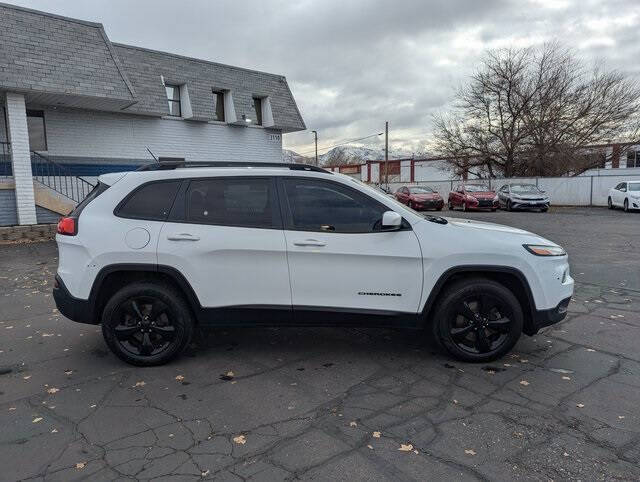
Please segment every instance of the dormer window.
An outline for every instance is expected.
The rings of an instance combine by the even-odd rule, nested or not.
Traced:
[[[169,109],[169,115],[172,116],[181,117],[182,115],[180,90],[180,86],[175,85],[165,84],[165,88],[167,96]]]
[[[226,120],[225,115],[225,95],[224,91],[213,91],[214,99],[214,104],[215,120],[223,122]]]
[[[262,125],[262,98],[258,98],[254,97],[253,100],[256,119],[255,125]]]

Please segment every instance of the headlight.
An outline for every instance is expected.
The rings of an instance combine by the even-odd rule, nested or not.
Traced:
[[[555,245],[536,245],[524,244],[523,247],[532,254],[539,256],[561,256],[566,255],[566,251],[562,247]]]

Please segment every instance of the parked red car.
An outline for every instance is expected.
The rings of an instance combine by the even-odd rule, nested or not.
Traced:
[[[496,211],[500,205],[495,191],[483,185],[471,184],[461,184],[449,193],[448,202],[448,207],[451,211],[456,208],[460,208],[464,211],[471,209],[489,209],[492,211]]]
[[[444,200],[438,193],[428,186],[405,186],[398,189],[395,194],[397,200],[402,203],[417,211],[425,210],[429,209],[440,210],[444,207]]]

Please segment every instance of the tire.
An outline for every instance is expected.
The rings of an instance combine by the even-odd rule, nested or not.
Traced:
[[[624,212],[629,212],[629,203],[628,199],[625,199],[624,202]]]
[[[114,354],[127,363],[138,366],[153,366],[165,364],[181,354],[191,340],[194,330],[194,321],[189,307],[184,299],[171,286],[161,283],[141,281],[130,284],[116,292],[108,301],[103,312],[102,323],[103,336],[108,346]]]
[[[438,211],[442,211],[443,207],[442,206],[435,209]]]
[[[608,209],[613,210],[614,208],[611,197],[608,197],[608,202],[607,200],[608,208]]]
[[[496,212],[497,210],[497,208],[493,208],[492,207],[491,212]]]
[[[454,282],[442,292],[433,312],[431,327],[436,342],[451,355],[460,361],[482,363],[498,359],[511,350],[521,336],[523,325],[523,314],[521,305],[513,293],[502,284],[485,278],[472,278]]]
[[[548,211],[548,208],[542,208],[540,211],[540,212],[545,213]]]
[[[513,209],[512,205],[511,200],[507,200],[506,206],[506,210],[510,212],[514,210]]]

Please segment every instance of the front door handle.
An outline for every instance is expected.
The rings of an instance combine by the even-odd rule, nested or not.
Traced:
[[[189,233],[177,233],[175,234],[171,234],[167,235],[167,239],[173,241],[197,241],[200,239],[199,237]]]
[[[296,246],[306,246],[321,247],[326,246],[326,243],[324,242],[313,239],[306,239],[308,240],[299,241],[295,241],[293,244]]]

